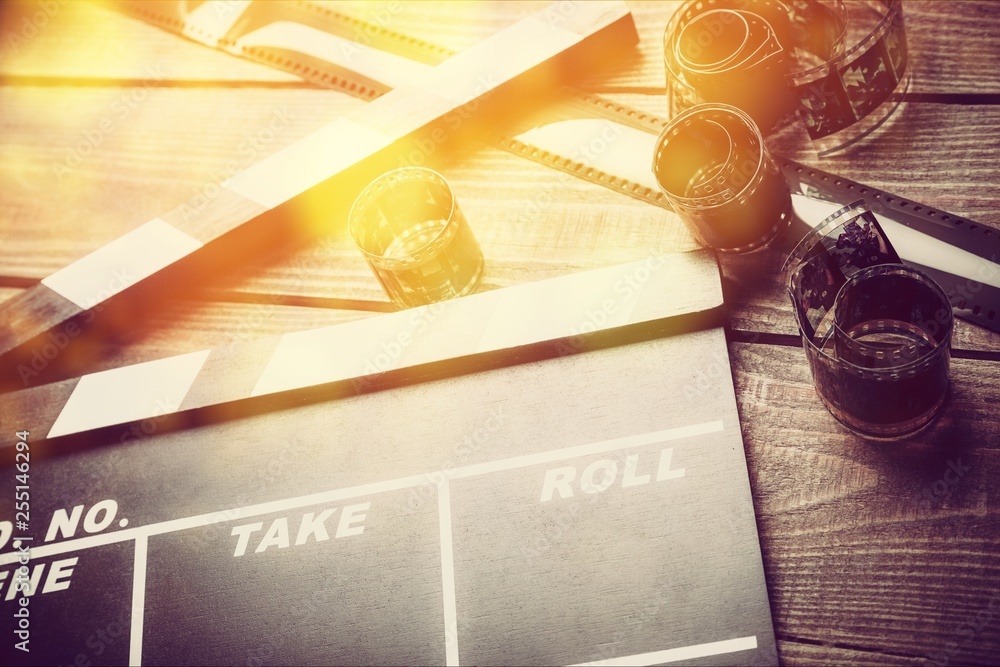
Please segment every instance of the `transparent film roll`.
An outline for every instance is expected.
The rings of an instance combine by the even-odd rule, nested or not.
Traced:
[[[664,33],[664,52],[670,115],[676,114],[698,103],[727,103],[746,110],[766,134],[783,126],[798,116],[820,155],[840,150],[868,134],[892,115],[909,86],[908,55],[901,0],[687,0],[671,18]]]
[[[482,252],[448,182],[437,172],[423,167],[401,167],[385,173],[373,180],[358,196],[349,214],[348,225],[350,234],[389,297],[401,308],[418,306],[473,293],[484,272],[484,260]]]
[[[930,424],[939,413],[947,397],[953,315],[949,301],[942,289],[926,274],[902,263],[872,212],[861,200],[834,213],[800,241],[785,263],[789,292],[817,392],[831,414],[852,431],[869,439],[896,440],[910,437]]]
[[[747,113],[735,107],[719,104],[694,106],[668,122],[656,141],[652,169],[657,182],[675,210],[701,244],[725,252],[745,252],[762,247],[788,225],[792,217],[791,199],[787,183],[765,146],[759,129]]]

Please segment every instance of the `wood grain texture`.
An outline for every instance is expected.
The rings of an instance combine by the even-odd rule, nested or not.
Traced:
[[[241,81],[265,85],[277,83],[302,83],[299,77],[215,51],[195,42],[178,38],[154,26],[102,6],[97,2],[60,2],[57,9],[40,18],[34,17],[41,7],[31,0],[4,3],[2,14],[4,36],[0,69],[5,77],[19,77],[42,80],[57,79],[141,81],[150,75],[150,67],[168,85],[177,81],[198,82]]]
[[[147,63],[161,62],[170,80],[232,82],[288,85],[297,82],[297,77],[217,52],[206,57],[201,45],[176,39],[161,30],[99,6],[72,2],[60,9],[55,20],[24,42],[6,40],[0,70],[5,76],[54,78],[143,79]],[[914,77],[912,92],[937,94],[1000,93],[1000,24],[997,20],[999,9],[992,0],[906,0],[905,13]],[[543,1],[519,2],[512,6],[474,2],[410,3],[387,1],[348,5],[329,3],[332,8],[373,22],[387,16],[386,27],[457,51],[462,50],[548,4]],[[663,89],[665,80],[662,52],[663,29],[680,2],[629,2],[640,31],[640,47],[632,59],[613,70],[613,76],[603,76],[585,83],[588,89],[633,87]],[[19,34],[23,29],[21,18],[34,12],[34,3],[25,1],[8,8],[4,22]],[[135,35],[135,40],[122,41],[119,36],[125,31]],[[449,17],[447,21],[439,20],[442,12]]]
[[[886,655],[959,664],[991,664],[1000,653],[1000,580],[1000,517],[995,479],[1000,471],[1000,415],[992,408],[1000,398],[1000,362],[953,359],[951,400],[932,429],[904,444],[888,445],[863,441],[842,429],[816,398],[801,348],[738,344],[729,345],[778,638],[819,642],[843,649],[867,649]]]
[[[932,667],[933,663],[930,659],[923,657],[897,656],[873,651],[840,648],[824,644],[807,643],[786,639],[778,639],[779,657],[783,664],[793,664],[805,667],[819,667],[833,664],[847,666],[909,666]]]
[[[363,106],[363,102],[334,91],[229,91],[213,89],[148,89],[142,101],[132,99],[133,88],[50,88],[7,86],[0,88],[5,128],[0,173],[6,188],[0,200],[0,262],[4,274],[41,279],[137,226],[201,195],[208,198],[218,194],[220,184],[232,174],[268,156],[336,118]]]

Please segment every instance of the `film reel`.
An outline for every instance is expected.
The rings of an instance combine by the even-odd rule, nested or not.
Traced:
[[[929,425],[939,413],[947,397],[953,315],[947,295],[925,272],[902,264],[885,233],[863,200],[838,210],[802,239],[787,259],[784,269],[788,276],[788,289],[817,392],[830,413],[852,431],[867,438],[893,440],[908,437]]]
[[[747,111],[766,134],[798,116],[821,155],[846,147],[883,123],[899,104],[909,85],[908,54],[901,0],[868,0],[861,2],[801,0],[688,0],[671,18],[664,35],[664,53],[671,116],[699,103],[727,103]]]
[[[791,220],[791,200],[787,184],[765,146],[759,129],[747,113],[733,106],[705,104],[693,107],[677,116],[664,128],[656,142],[652,169],[657,182],[666,197],[700,243],[725,252],[745,252],[761,247],[777,235]]]

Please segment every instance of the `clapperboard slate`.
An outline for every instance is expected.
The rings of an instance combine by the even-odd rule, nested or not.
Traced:
[[[1,396],[4,448],[13,460],[14,430],[31,431],[31,654],[12,649],[17,530],[4,523],[2,619],[4,664],[698,664],[775,664],[777,657],[724,331],[718,266],[710,255],[700,252],[645,260],[275,339],[269,343],[185,355]],[[161,399],[153,412],[136,411],[144,392]],[[13,499],[13,469],[7,468],[1,493]],[[254,362],[212,362],[255,352]]]

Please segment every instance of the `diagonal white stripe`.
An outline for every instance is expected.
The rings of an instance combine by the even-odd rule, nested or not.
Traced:
[[[488,39],[480,42],[457,54],[413,81],[414,86],[459,105],[481,97],[534,66],[555,56],[582,40],[581,35],[538,19],[534,16],[529,16]]]
[[[758,648],[756,635],[671,649],[579,664],[574,667],[594,667],[599,665],[610,666],[629,666],[654,665],[725,654]]]
[[[109,370],[82,376],[48,434],[50,438],[115,424],[157,417],[174,412],[178,409],[209,355],[210,349]]]
[[[346,118],[339,118],[304,138],[282,149],[230,178],[224,186],[245,198],[271,209],[362,161],[392,143],[392,139],[384,136],[364,125]]]
[[[202,247],[202,243],[158,217],[132,230],[82,258],[45,278],[40,282],[84,310],[88,309],[133,285]]]

